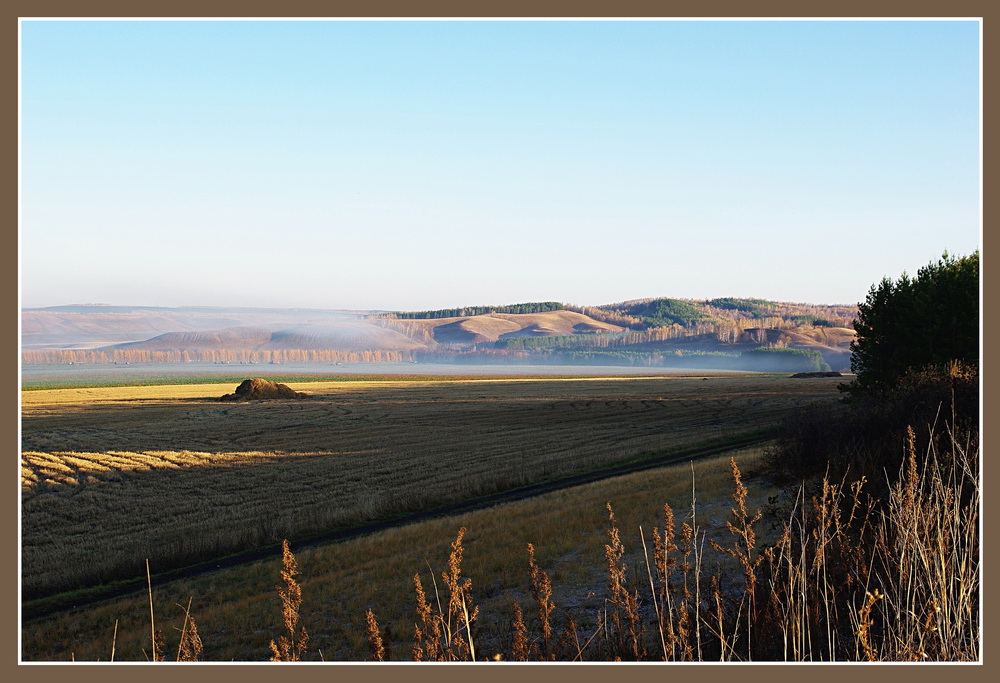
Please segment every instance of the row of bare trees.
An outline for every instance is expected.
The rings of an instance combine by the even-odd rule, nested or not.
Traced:
[[[398,363],[412,360],[412,355],[409,351],[379,350],[350,351],[331,349],[228,350],[224,349],[202,350],[175,350],[157,351],[137,349],[93,350],[26,350],[22,352],[22,364],[30,365],[98,364],[109,365],[176,363],[191,362],[237,364],[338,363]]]

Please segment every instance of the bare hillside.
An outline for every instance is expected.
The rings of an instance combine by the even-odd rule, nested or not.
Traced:
[[[410,338],[400,332],[375,325],[368,321],[348,321],[336,325],[316,326],[303,326],[275,331],[267,342],[260,346],[261,350],[295,349],[316,350],[325,349],[362,350],[406,350],[427,348],[428,345]]]
[[[591,334],[624,331],[622,327],[596,320],[586,315],[566,310],[521,314],[493,313],[473,316],[406,321],[408,325],[418,326],[431,332],[435,342],[449,344],[473,344],[496,341],[505,338],[527,336],[565,336],[577,334]]]
[[[236,349],[255,348],[267,342],[271,336],[271,332],[263,328],[241,327],[226,328],[228,329],[185,332],[172,332],[159,335],[147,340],[113,345],[111,348],[157,351],[218,349],[227,348]]]
[[[347,321],[336,325],[314,326],[301,326],[285,329],[271,330],[264,328],[243,327],[191,332],[176,332],[159,335],[149,340],[113,345],[111,349],[157,351],[269,351],[290,349],[307,350],[335,349],[348,351],[367,350],[406,350],[427,347],[398,332],[363,321]]]

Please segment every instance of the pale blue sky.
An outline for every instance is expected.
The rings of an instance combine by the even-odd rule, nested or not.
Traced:
[[[654,296],[693,298],[733,296],[816,303],[856,303],[880,277],[912,272],[948,251],[965,255],[980,246],[979,22],[972,21],[455,21],[26,21],[21,23],[21,294],[23,307],[81,303],[415,309],[544,300],[593,305]]]

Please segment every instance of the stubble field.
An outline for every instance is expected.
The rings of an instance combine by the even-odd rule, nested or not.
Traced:
[[[290,384],[310,396],[307,400],[219,403],[217,397],[234,390],[231,384],[31,391],[22,398],[22,592],[26,601],[77,588],[145,575],[145,561],[162,570],[264,545],[470,499],[555,476],[736,435],[769,426],[796,405],[838,399],[837,380],[744,375],[657,378],[319,382]]]

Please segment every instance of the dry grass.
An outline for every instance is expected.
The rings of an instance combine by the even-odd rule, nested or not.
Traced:
[[[867,498],[868,482],[822,480],[790,497],[764,477],[762,449],[607,480],[463,515],[415,524],[315,549],[285,544],[281,557],[168,583],[139,596],[114,600],[22,626],[24,660],[266,660],[660,659],[686,661],[974,661],[980,659],[979,438],[938,427],[922,453],[913,437],[899,446],[904,464],[883,502]],[[127,550],[143,575],[145,558],[159,571],[157,550],[175,561],[186,543],[223,543],[229,533],[245,544],[265,520],[280,540],[295,523],[319,524],[331,514],[390,509],[364,506],[366,488],[351,494],[351,479],[394,493],[442,496],[461,481],[460,495],[475,495],[522,467],[511,455],[531,446],[530,476],[599,461],[618,439],[628,444],[613,456],[705,440],[727,419],[736,432],[774,419],[796,403],[836,399],[835,382],[746,377],[736,378],[433,382],[295,386],[316,396],[308,402],[247,404],[245,412],[195,396],[174,400],[164,388],[96,391],[85,400],[60,392],[25,404],[25,445],[47,440],[88,444],[115,437],[141,447],[98,450],[29,450],[21,455],[25,546],[36,580],[63,582],[66,576],[45,575],[46,564],[91,565],[91,575],[121,567]],[[349,443],[392,453],[391,466],[368,458],[334,458],[345,453],[317,445]],[[168,438],[218,443],[201,451],[148,447]],[[227,448],[255,428],[260,450]],[[393,478],[412,459],[404,478]]]
[[[808,506],[801,495],[778,529],[762,528],[757,481],[746,473],[763,458],[760,454],[737,454],[725,467],[721,458],[684,473],[682,466],[618,478],[480,512],[394,530],[356,541],[300,552],[315,608],[293,611],[320,635],[319,659],[500,660],[504,659],[740,661],[761,660],[824,661],[979,661],[980,592],[978,439],[950,434],[950,450],[942,462],[934,446],[918,456],[911,435],[903,468],[883,506],[864,498],[864,480],[846,486],[823,479]],[[662,505],[662,526],[654,526],[652,562],[641,523],[637,528],[640,543],[629,552],[626,532],[636,516],[650,515],[650,501],[689,495],[691,504],[676,535],[673,506]],[[559,525],[545,545],[564,550],[539,558],[534,545],[514,536],[540,534],[539,516]],[[247,567],[226,577],[243,581],[228,594],[241,596],[240,613],[253,612],[260,595],[247,584]],[[37,625],[25,642],[41,649],[49,645],[69,616]],[[732,492],[728,513],[715,518],[703,501],[721,501],[720,473]],[[596,530],[591,523],[599,499],[618,500]],[[92,610],[106,620],[128,611],[136,605],[126,602]],[[409,589],[400,579],[423,559],[430,572],[428,584],[419,568]],[[236,626],[259,629],[270,621],[258,611]],[[558,565],[582,566],[586,572],[562,583]],[[215,599],[206,614],[234,616],[229,605]],[[69,656],[84,659],[94,638],[78,641]],[[532,600],[537,605],[538,621],[526,620],[520,602]],[[296,563],[286,543],[283,561],[286,585]],[[215,633],[223,642],[243,633],[228,623]],[[169,587],[169,591],[206,591],[196,580]],[[448,557],[439,585],[431,562]],[[447,549],[439,535],[462,524]],[[355,567],[352,580],[336,570],[337,562]],[[287,630],[288,592],[278,589]],[[255,649],[243,649],[233,658],[255,659]],[[520,565],[507,584],[503,566]],[[161,648],[162,638],[154,634],[154,652]],[[467,575],[476,576],[477,596]],[[594,540],[604,535],[603,549]]]
[[[474,579],[480,658],[496,654],[513,638],[511,600],[519,600],[532,636],[532,659],[543,649],[538,603],[531,596],[532,580],[528,572],[528,543],[536,544],[534,558],[551,591],[540,590],[552,624],[550,653],[570,612],[580,615],[580,626],[590,636],[597,623],[587,615],[601,606],[608,578],[602,538],[606,533],[607,502],[612,500],[619,525],[627,534],[625,558],[634,581],[643,565],[637,529],[662,515],[662,500],[671,501],[679,510],[690,505],[692,480],[698,485],[698,527],[724,536],[731,482],[727,457],[686,465],[616,478],[460,516],[428,521],[328,546],[294,549],[304,596],[300,617],[310,636],[310,657],[328,660],[362,660],[371,656],[366,610],[376,615],[386,659],[411,660],[415,611],[414,574],[420,574],[430,602],[436,607],[433,583],[444,589],[440,574],[447,566],[457,528],[467,528],[463,541],[462,575]],[[174,625],[164,630],[175,637],[184,616],[180,606],[192,599],[206,660],[265,660],[270,656],[269,641],[283,631],[280,600],[274,595],[281,557],[154,587],[157,621]],[[149,603],[144,595],[116,600],[30,623],[23,628],[24,659],[59,660],[108,660],[115,621],[119,620],[117,643],[118,659],[143,661],[149,642]],[[748,505],[764,506],[777,490],[754,478]],[[737,461],[752,473],[763,458],[761,448],[736,453]]]
[[[836,400],[836,381],[801,381],[778,377],[662,378],[660,379],[297,383],[292,387],[314,396],[307,401],[230,404],[213,400],[233,387],[220,385],[37,391],[24,394],[22,412],[22,583],[26,598],[128,576],[141,576],[145,557],[157,571],[204,558],[465,499],[532,482],[540,478],[731,435],[770,424],[799,403]]]
[[[980,659],[980,591],[981,569],[979,538],[980,489],[978,468],[979,454],[975,439],[963,442],[948,430],[949,452],[940,454],[932,442],[925,453],[915,452],[911,429],[901,472],[894,478],[884,506],[864,498],[865,480],[845,485],[823,480],[821,489],[808,505],[804,502],[786,521],[781,539],[767,550],[771,604],[767,616],[773,628],[775,657],[793,660],[933,661],[975,661]]]

